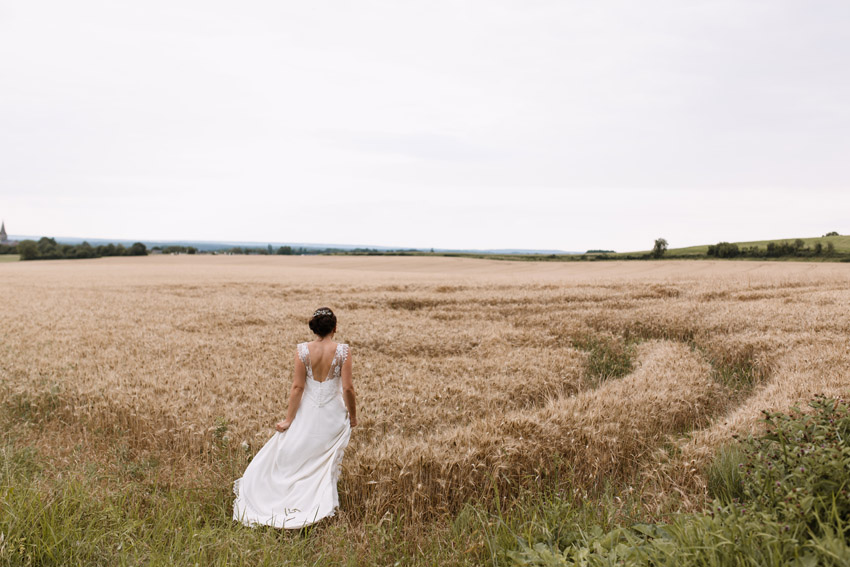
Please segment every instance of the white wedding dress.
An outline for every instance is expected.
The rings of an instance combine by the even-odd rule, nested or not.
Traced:
[[[276,433],[261,449],[247,467],[242,478],[233,483],[236,496],[232,518],[248,526],[265,525],[290,529],[302,528],[334,514],[339,504],[337,485],[343,452],[349,441],[351,430],[342,394],[341,368],[348,355],[348,344],[338,344],[327,378],[321,382],[314,379],[307,344],[302,342],[297,348],[300,360],[305,364],[307,375],[302,398],[294,419],[286,431]]]

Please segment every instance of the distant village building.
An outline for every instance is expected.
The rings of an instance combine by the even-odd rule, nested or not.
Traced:
[[[5,222],[0,220],[0,245],[13,246],[17,245],[19,243],[16,241],[9,241],[5,228]]]

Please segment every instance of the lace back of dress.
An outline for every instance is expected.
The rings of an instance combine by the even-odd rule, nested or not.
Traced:
[[[348,356],[348,344],[340,343],[337,347],[332,365],[332,373],[329,379],[335,379],[340,377],[342,367]]]
[[[306,343],[299,343],[297,346],[297,350],[299,358],[305,366],[308,379],[313,379],[312,370],[309,357],[309,350]]]
[[[326,381],[331,381],[341,376],[341,369],[348,356],[348,344],[339,343],[336,348]],[[309,349],[306,343],[300,343],[297,348],[300,359],[305,366],[308,378],[315,381],[315,377],[313,371],[310,360]]]

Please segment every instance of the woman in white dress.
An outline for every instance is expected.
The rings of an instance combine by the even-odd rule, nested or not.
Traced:
[[[234,483],[235,500],[233,518],[248,526],[265,525],[290,529],[302,528],[334,514],[339,504],[337,485],[343,452],[349,441],[351,430],[357,424],[352,372],[352,357],[348,345],[333,342],[337,320],[330,308],[323,307],[315,311],[308,325],[316,335],[315,341],[298,345],[286,419],[276,424],[276,432],[254,457],[239,480]]]

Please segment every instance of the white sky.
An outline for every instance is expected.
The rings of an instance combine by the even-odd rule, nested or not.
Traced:
[[[832,230],[850,234],[850,3],[845,0],[443,1],[182,1],[0,0],[0,213],[10,234],[115,238],[317,242],[451,248],[648,249],[656,237],[665,237],[673,247],[730,240],[816,236]]]

